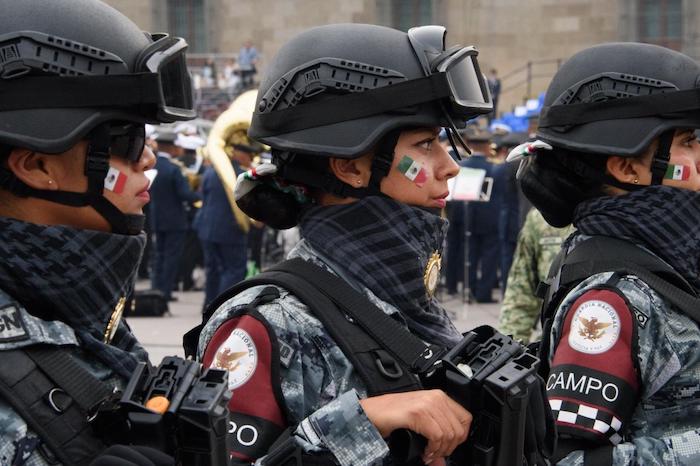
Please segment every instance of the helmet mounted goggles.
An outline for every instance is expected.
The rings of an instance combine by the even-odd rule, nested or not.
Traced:
[[[40,108],[112,108],[138,114],[146,120],[164,123],[190,119],[196,116],[193,106],[192,85],[185,61],[186,40],[164,34],[155,34],[151,36],[154,42],[141,53],[134,70],[130,70],[121,58],[108,52],[76,42],[33,31],[21,31],[0,36],[0,44],[11,44],[13,52],[0,68],[0,93],[4,111]],[[61,76],[24,76],[34,71],[55,73]]]
[[[445,50],[444,43],[446,28],[439,26],[423,26],[409,30],[408,35],[411,46],[422,67],[424,76],[414,79],[408,79],[401,73],[369,64],[334,58],[320,58],[297,67],[284,74],[260,97],[254,121],[254,129],[252,136],[264,142],[267,137],[388,113],[409,114],[420,105],[438,101],[447,124],[458,138],[455,121],[463,122],[473,117],[491,112],[493,107],[487,85],[478,65],[478,51],[473,47],[455,47]],[[311,102],[296,104],[302,99],[323,91],[324,86],[351,92]],[[337,72],[357,74],[357,78],[352,85],[335,78]]]

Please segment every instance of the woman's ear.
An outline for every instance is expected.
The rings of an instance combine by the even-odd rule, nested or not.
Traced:
[[[636,182],[638,183],[642,173],[641,169],[643,165],[640,161],[634,158],[615,156],[611,156],[607,158],[606,166],[608,173],[620,182],[632,184]]]
[[[366,186],[369,180],[371,173],[371,164],[372,154],[366,154],[358,158],[352,159],[331,158],[329,161],[329,168],[332,174],[343,183],[356,187]]]
[[[48,157],[57,157],[31,151],[26,149],[13,149],[7,159],[7,168],[22,182],[32,188],[43,190],[52,190],[57,189],[57,184],[54,180],[59,178],[54,172],[53,162],[47,160]]]

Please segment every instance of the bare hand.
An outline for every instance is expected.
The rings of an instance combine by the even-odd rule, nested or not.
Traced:
[[[449,397],[441,390],[421,390],[409,392],[383,395],[360,400],[361,405],[367,416],[383,437],[387,438],[394,430],[404,428],[421,435],[427,439],[427,445],[423,457],[424,463],[430,463],[440,458],[449,456],[457,446],[466,440],[472,419],[472,415],[460,405]]]

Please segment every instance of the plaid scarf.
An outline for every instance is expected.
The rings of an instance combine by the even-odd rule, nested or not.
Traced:
[[[424,341],[448,348],[452,347],[462,338],[437,300],[428,296],[423,279],[428,259],[434,251],[441,251],[449,223],[437,215],[422,209],[408,206],[385,197],[370,196],[351,204],[309,208],[300,221],[301,236],[307,240],[315,250],[342,266],[352,280],[370,290],[379,298],[397,308],[405,319],[409,329]]]
[[[148,361],[148,355],[125,324],[121,322],[110,345],[103,343],[105,329],[119,298],[131,292],[141,255],[145,245],[145,235],[130,236],[87,230],[78,230],[63,226],[46,226],[0,217],[0,287],[20,303],[32,314],[46,320],[59,320],[73,327],[83,349],[96,357],[121,376],[129,378],[139,361]]]
[[[700,291],[700,193],[661,185],[657,185],[618,196],[597,198],[584,202],[577,207],[573,223],[582,234],[591,235],[602,235],[625,239],[647,248],[669,264],[695,288]]]

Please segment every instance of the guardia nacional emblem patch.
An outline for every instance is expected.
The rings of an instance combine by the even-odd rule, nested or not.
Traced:
[[[577,351],[589,354],[597,354],[605,352],[614,346],[620,336],[620,319],[615,309],[609,303],[599,300],[592,300],[581,303],[575,311],[572,322],[568,340],[570,347]]]
[[[219,369],[223,369],[228,371],[228,385],[230,390],[236,389],[247,382],[253,374],[257,365],[258,357],[258,352],[254,342],[250,335],[244,329],[236,328],[231,333],[225,342],[219,348],[214,358],[213,366]]]

